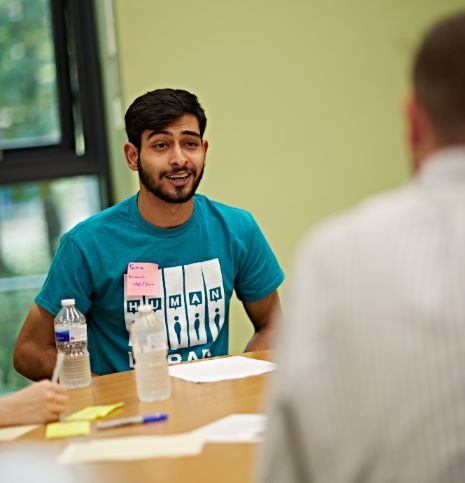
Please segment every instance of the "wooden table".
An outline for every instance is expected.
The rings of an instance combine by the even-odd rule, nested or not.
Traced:
[[[63,440],[45,440],[45,426],[40,427],[12,443],[0,443],[0,483],[28,482],[33,483],[103,482],[108,483],[131,482],[229,483],[244,483],[254,481],[255,467],[259,447],[255,444],[206,444],[201,454],[194,457],[168,458],[156,458],[126,462],[108,462],[67,465],[57,465],[54,461],[69,441],[83,441],[94,438],[140,435],[165,435],[189,431],[233,413],[256,413],[265,411],[270,374],[214,383],[196,384],[172,377],[172,394],[169,400],[151,403],[141,402],[137,399],[134,374],[130,371],[94,378],[90,387],[70,391],[70,413],[91,405],[112,404],[124,400],[124,405],[114,417],[125,417],[161,411],[169,413],[169,420],[161,423],[129,426],[105,430],[96,430],[94,422],[89,437]],[[244,354],[248,357],[272,361],[271,350]]]

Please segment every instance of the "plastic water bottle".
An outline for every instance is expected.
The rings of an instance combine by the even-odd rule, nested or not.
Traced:
[[[167,346],[165,326],[163,320],[153,312],[153,306],[148,304],[140,306],[135,320],[131,328],[131,339],[135,362],[135,367],[136,383],[138,398],[143,401],[153,401],[167,399],[171,393],[171,380],[168,372],[167,353]]]
[[[87,348],[87,333],[86,318],[75,308],[75,299],[63,299],[61,302],[62,308],[55,318],[55,338],[57,350],[63,353],[65,357],[59,379],[61,384],[67,388],[80,388],[88,386],[91,381],[91,377],[89,355]]]

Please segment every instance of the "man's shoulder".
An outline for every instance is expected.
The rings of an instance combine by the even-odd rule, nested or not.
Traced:
[[[242,208],[236,207],[211,199],[204,195],[196,194],[195,197],[196,206],[200,209],[202,215],[206,215],[210,214],[214,216],[219,216],[226,218],[230,221],[234,221],[246,223],[252,222],[253,218],[252,214],[249,211]]]
[[[109,229],[115,229],[117,226],[125,221],[130,219],[130,209],[135,195],[122,201],[95,214],[77,224],[66,233],[65,236],[77,240],[90,235],[95,235],[101,230],[105,231]]]
[[[402,230],[403,225],[411,224],[412,218],[418,210],[419,201],[411,184],[407,186],[372,196],[364,200],[354,207],[330,218],[319,224],[308,232],[301,245],[323,251],[331,251],[343,245],[345,248],[367,244],[374,244],[379,241],[380,243],[395,231]]]

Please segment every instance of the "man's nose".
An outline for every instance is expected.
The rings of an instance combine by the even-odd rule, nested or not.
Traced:
[[[185,152],[181,145],[177,143],[175,143],[172,150],[170,161],[171,164],[180,166],[184,166],[187,162],[187,157]]]

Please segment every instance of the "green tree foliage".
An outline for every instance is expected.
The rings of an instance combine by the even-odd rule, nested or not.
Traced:
[[[47,0],[0,0],[0,148],[17,147],[55,143],[59,140],[60,134],[59,129],[55,62],[49,3]]]
[[[0,0],[0,150],[19,147],[31,147],[60,142],[60,133],[58,111],[56,72],[49,0]],[[17,389],[25,385],[27,381],[15,371],[12,365],[13,350],[19,329],[37,290],[17,287],[10,291],[0,290],[0,304],[2,311],[0,318],[0,393]],[[47,205],[54,206],[51,202],[51,195],[48,182],[39,183],[23,183],[0,188],[0,277],[7,278],[26,274],[23,267],[17,267],[9,261],[9,254],[5,253],[2,244],[2,231],[15,210],[10,209],[13,205],[42,203],[44,207],[50,256],[54,250],[59,226],[49,223]],[[36,273],[33,263],[29,263],[27,272]],[[25,236],[22,230],[14,236]]]

